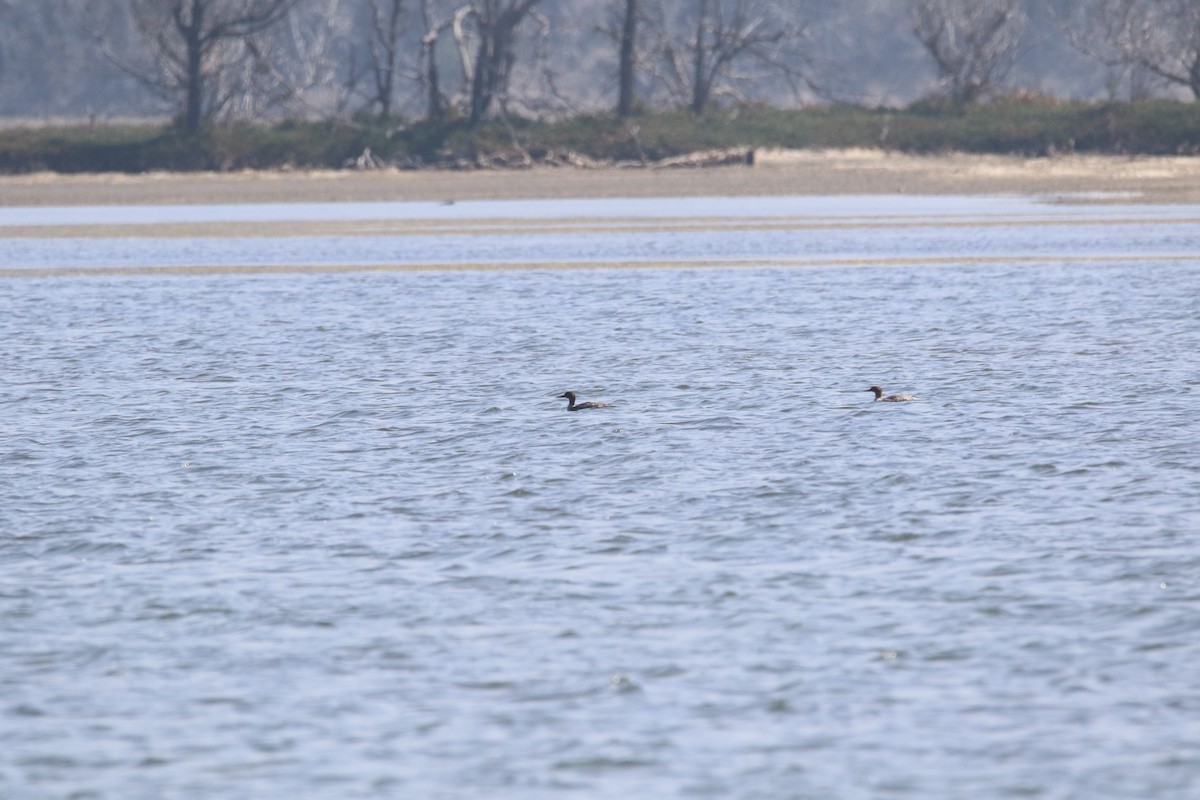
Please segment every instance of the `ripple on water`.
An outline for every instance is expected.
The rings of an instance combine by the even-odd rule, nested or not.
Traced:
[[[0,318],[0,335],[13,352],[0,402],[9,418],[0,452],[0,559],[12,572],[0,586],[1,659],[11,696],[0,722],[13,793],[165,796],[180,792],[307,796],[319,784],[347,797],[396,792],[412,796],[649,796],[802,796],[1187,798],[1200,783],[1194,731],[1198,626],[1193,534],[1200,520],[1194,363],[1200,272],[1191,264],[1066,265],[1037,266],[384,274],[25,280]],[[615,404],[602,414],[567,414],[554,397],[565,385]],[[920,394],[923,402],[886,408],[861,391],[873,382]]]

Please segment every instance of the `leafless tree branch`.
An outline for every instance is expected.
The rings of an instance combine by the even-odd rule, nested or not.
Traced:
[[[1005,79],[1020,55],[1020,39],[1028,19],[1017,0],[914,0],[912,8],[912,23],[914,35],[931,57],[952,102],[959,106],[974,102]]]
[[[659,0],[647,15],[647,25],[652,30],[653,76],[678,102],[685,102],[693,112],[701,115],[713,98],[723,95],[741,97],[752,80],[780,78],[795,89],[808,84],[809,65],[807,23],[794,4],[772,0],[691,0],[682,15],[672,15],[673,9]]]
[[[148,46],[149,58],[126,57],[109,46],[105,50],[112,63],[161,96],[177,104],[180,124],[187,132],[196,132],[204,121],[217,115],[233,102],[233,93],[246,87],[233,77],[239,72],[243,74],[261,72],[264,51],[252,42],[252,38],[276,25],[286,17],[297,0],[129,0],[131,13],[137,33]]]
[[[1194,98],[1200,99],[1200,4],[1192,0],[1092,0],[1075,6],[1072,13],[1060,20],[1060,25],[1069,43],[1082,53],[1110,67],[1119,67],[1125,70],[1141,69],[1167,83],[1186,88]]]

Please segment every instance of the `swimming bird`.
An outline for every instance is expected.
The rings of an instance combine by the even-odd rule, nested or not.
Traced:
[[[561,398],[566,398],[568,401],[567,411],[574,411],[601,408],[609,408],[610,404],[599,402],[587,402],[576,404],[576,394],[572,391],[568,391],[559,396]]]
[[[909,394],[901,394],[891,395],[884,397],[882,388],[876,385],[869,388],[865,391],[872,391],[875,395],[875,401],[892,402],[897,402],[912,401],[918,399],[916,396]]]

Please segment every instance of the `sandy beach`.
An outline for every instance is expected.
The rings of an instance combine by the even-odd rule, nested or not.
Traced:
[[[581,169],[540,167],[527,170],[427,171],[372,170],[365,171],[109,174],[0,176],[0,206],[142,205],[365,201],[449,201],[473,199],[801,195],[972,195],[1019,194],[1103,202],[1200,203],[1200,157],[1161,157],[1068,156],[1032,159],[1006,156],[964,155],[917,156],[869,151],[759,151],[753,166],[657,169]]]

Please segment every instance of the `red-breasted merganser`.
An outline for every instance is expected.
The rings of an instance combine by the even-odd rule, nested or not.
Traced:
[[[876,385],[869,388],[865,391],[872,391],[875,395],[875,401],[890,402],[899,402],[912,401],[918,399],[916,396],[909,394],[900,394],[884,396],[882,388]]]
[[[609,404],[600,402],[587,402],[576,404],[576,394],[571,391],[567,391],[558,397],[568,399],[567,411],[575,411],[588,409],[605,408],[611,407]]]

